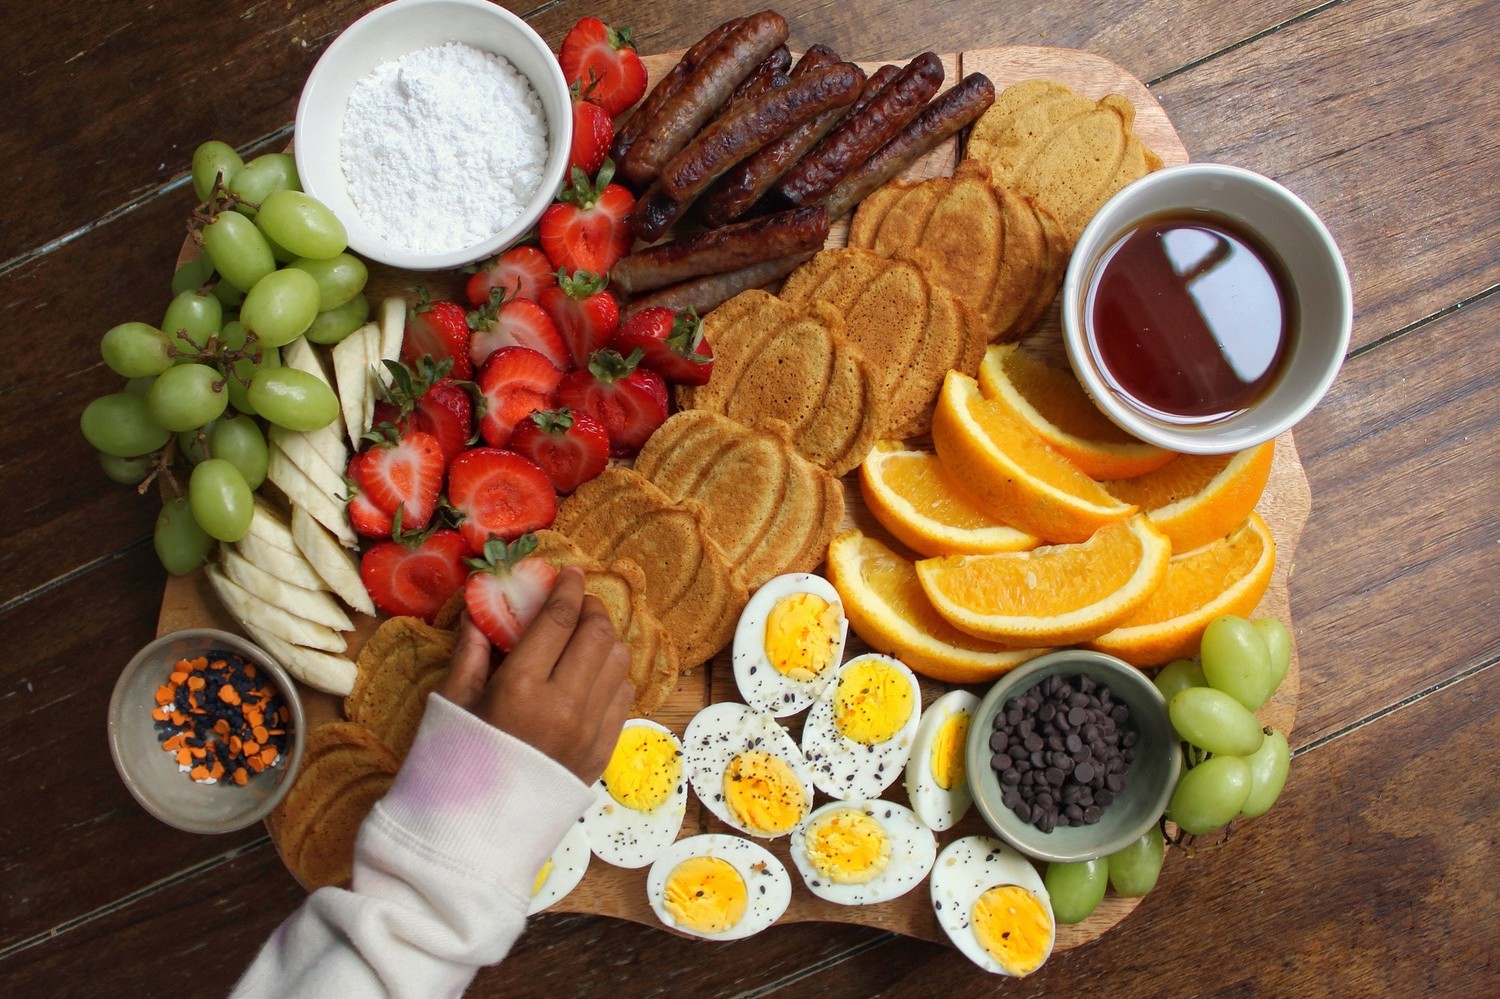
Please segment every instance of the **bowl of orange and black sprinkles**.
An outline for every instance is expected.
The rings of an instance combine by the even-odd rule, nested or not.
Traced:
[[[266,652],[243,638],[215,629],[189,629],[165,634],[143,648],[122,671],[111,699],[108,724],[111,753],[126,788],[147,811],[170,826],[194,833],[223,833],[243,829],[263,819],[289,790],[302,756],[303,709],[290,677]]]

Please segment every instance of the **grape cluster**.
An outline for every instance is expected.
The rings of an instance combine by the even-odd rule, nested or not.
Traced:
[[[264,154],[245,163],[230,145],[212,140],[199,146],[192,159],[192,184],[199,201],[191,226],[202,246],[201,254],[178,268],[171,282],[172,298],[158,327],[144,322],[123,322],[104,333],[100,351],[107,366],[127,380],[122,390],[93,400],[80,417],[83,435],[99,452],[104,473],[112,480],[146,490],[154,480],[164,501],[153,532],[157,554],[169,573],[184,574],[202,564],[217,541],[237,541],[249,530],[255,491],[266,477],[269,457],[264,423],[302,432],[324,427],[338,417],[339,401],[331,388],[314,374],[282,365],[279,350],[301,337],[318,344],[335,344],[365,323],[369,313],[366,264],[348,252],[346,230],[330,209],[301,191],[293,157],[282,153]]]

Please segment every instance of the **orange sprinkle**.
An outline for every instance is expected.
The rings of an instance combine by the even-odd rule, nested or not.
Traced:
[[[258,757],[265,766],[269,766],[277,759],[278,755],[277,749],[273,746],[264,748],[260,753]]]
[[[240,704],[240,697],[238,693],[231,684],[225,683],[219,688],[217,696],[222,702],[232,705]]]
[[[208,779],[210,773],[206,767],[201,765],[191,768],[190,775],[195,781],[202,781]]]
[[[236,784],[245,785],[249,779],[249,774],[245,767],[237,767],[233,774],[233,778]]]
[[[158,687],[155,695],[156,703],[160,705],[164,705],[172,702],[175,698],[175,689],[169,686],[164,686]]]
[[[187,672],[175,671],[170,674],[169,679],[174,686],[179,685],[186,681],[188,676]]]

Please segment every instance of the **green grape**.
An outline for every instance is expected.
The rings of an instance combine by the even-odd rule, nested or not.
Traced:
[[[1287,626],[1276,618],[1262,618],[1253,622],[1267,649],[1269,661],[1269,672],[1267,698],[1276,692],[1283,681],[1289,668],[1291,655],[1291,637]]]
[[[1174,728],[1182,739],[1208,752],[1230,756],[1248,756],[1259,748],[1264,738],[1260,723],[1252,713],[1227,693],[1209,687],[1192,687],[1178,692],[1169,703],[1169,715]]]
[[[310,342],[325,345],[337,344],[364,324],[369,317],[370,309],[368,298],[359,292],[348,302],[338,307],[321,312],[316,316],[304,335]]]
[[[107,477],[115,482],[126,485],[136,485],[145,480],[155,466],[155,456],[145,455],[129,457],[120,457],[100,452],[99,456],[102,470]]]
[[[210,293],[219,300],[224,309],[237,309],[242,303],[245,296],[244,292],[225,280],[217,280],[212,286]]]
[[[214,273],[211,260],[205,255],[201,254],[179,267],[175,272],[171,284],[171,290],[174,295],[187,291],[199,290],[212,279]]]
[[[310,326],[318,311],[319,293],[317,281],[304,271],[293,268],[286,268],[267,275],[248,292],[240,313],[240,320],[248,330],[255,333],[263,345],[280,347],[297,338]]]
[[[1077,924],[1088,918],[1103,899],[1109,880],[1109,860],[1102,857],[1090,860],[1071,863],[1049,863],[1043,882],[1050,896],[1055,918],[1061,924]]]
[[[149,392],[150,387],[154,384],[155,376],[149,377],[132,378],[127,381],[125,387],[125,392],[132,394],[144,399]]]
[[[1252,712],[1259,707],[1269,694],[1270,668],[1268,651],[1257,629],[1247,619],[1230,614],[1215,619],[1206,627],[1201,643],[1201,657],[1204,675],[1211,687],[1229,694]]]
[[[240,540],[248,531],[253,511],[253,494],[241,472],[229,461],[218,458],[210,458],[197,465],[193,470],[189,483],[189,502],[193,517],[207,534],[218,540],[232,542]]]
[[[184,498],[173,498],[165,501],[156,521],[153,539],[158,558],[166,570],[173,575],[183,575],[191,572],[205,562],[215,542],[197,522],[192,512],[189,500]]]
[[[1159,825],[1153,825],[1146,833],[1125,847],[1108,857],[1108,872],[1110,884],[1116,893],[1125,897],[1143,897],[1154,888],[1164,861],[1165,848],[1164,838]]]
[[[367,266],[356,257],[346,253],[341,253],[329,259],[300,258],[292,262],[290,266],[306,272],[314,278],[320,290],[319,312],[327,311],[345,304],[363,291],[368,278]]]
[[[300,191],[282,190],[271,193],[261,205],[255,223],[269,239],[299,256],[314,259],[329,259],[343,252],[347,245],[347,232],[334,213],[319,201]]]
[[[1266,737],[1260,749],[1246,759],[1250,774],[1250,792],[1240,812],[1243,817],[1250,818],[1258,817],[1270,809],[1282,792],[1289,773],[1290,753],[1289,744],[1284,734],[1273,728],[1271,733]]]
[[[196,465],[211,456],[208,447],[209,433],[215,423],[211,423],[205,426],[178,432],[177,437],[178,452],[186,458],[190,464]]]
[[[104,334],[101,344],[101,353],[106,364],[117,373],[127,378],[156,376],[174,365],[173,358],[168,354],[169,340],[162,331],[145,323],[128,322],[113,327]]]
[[[204,253],[209,257],[221,278],[242,291],[248,291],[260,280],[275,270],[276,262],[269,246],[253,222],[235,212],[225,211],[218,214],[202,231]]]
[[[1166,813],[1168,818],[1189,834],[1200,835],[1219,829],[1235,818],[1244,806],[1251,788],[1250,770],[1245,760],[1237,756],[1213,756],[1190,770],[1179,779]]]
[[[1195,686],[1202,687],[1207,685],[1202,669],[1196,662],[1188,659],[1178,659],[1169,663],[1159,671],[1153,681],[1165,700],[1169,703],[1176,694],[1186,688]]]
[[[221,141],[211,140],[200,144],[193,154],[191,173],[194,192],[200,202],[207,200],[213,189],[216,178],[227,187],[245,163],[233,147]]]
[[[208,432],[208,451],[215,458],[227,460],[238,469],[251,489],[257,489],[265,480],[268,468],[269,452],[264,435],[253,417],[228,415],[215,422]]]
[[[271,422],[288,430],[307,431],[318,429],[332,422],[339,415],[339,400],[330,387],[316,376],[292,368],[263,366],[254,376],[249,391],[249,398],[257,413]]]
[[[187,291],[174,296],[165,313],[160,327],[169,339],[170,345],[179,351],[191,352],[207,345],[209,338],[220,330],[223,322],[223,306],[214,296],[193,291]],[[192,357],[177,359],[176,363],[186,363],[192,361]]]
[[[90,402],[81,415],[80,423],[83,436],[97,450],[116,457],[133,457],[153,452],[165,445],[171,434],[149,414],[146,399],[133,392],[121,392],[100,397]]]
[[[273,256],[278,263],[283,265],[288,264],[299,258],[297,254],[283,247],[274,240],[267,236],[262,231],[262,235],[266,240],[272,251]]]
[[[176,366],[159,376],[147,396],[146,405],[153,419],[160,425],[170,431],[186,431],[202,426],[222,415],[229,401],[223,376],[216,368],[203,364],[190,363]]]
[[[229,185],[230,192],[255,206],[239,205],[235,209],[248,217],[254,217],[258,206],[276,190],[301,190],[300,182],[296,169],[294,157],[290,154],[268,153],[251,159],[237,173]]]

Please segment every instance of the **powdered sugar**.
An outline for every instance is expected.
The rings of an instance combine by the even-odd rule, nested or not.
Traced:
[[[548,153],[546,120],[539,98],[527,79],[503,58],[458,42],[415,51],[378,67],[353,87],[343,123],[340,161],[352,200],[364,222],[389,242],[415,252],[438,253],[460,249],[488,237],[516,219],[539,187]]]

